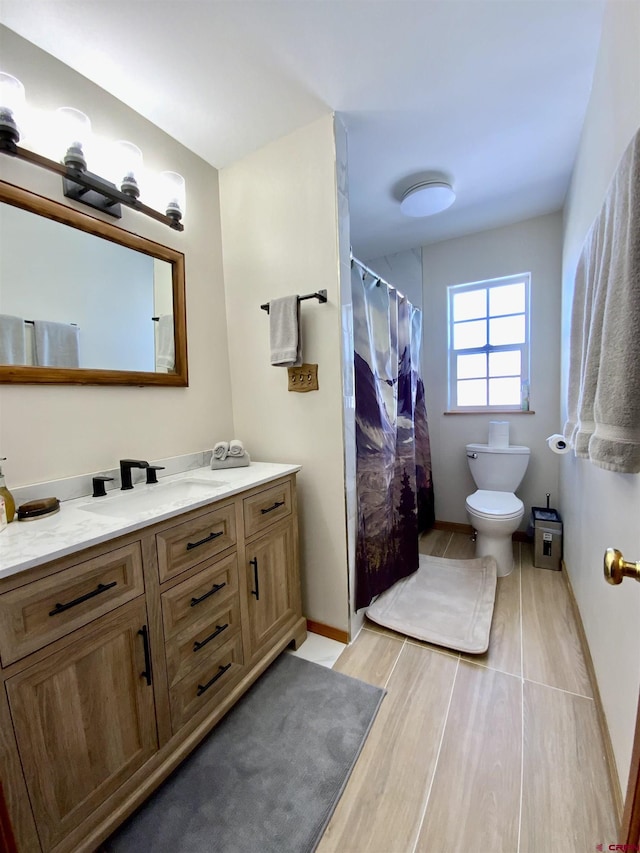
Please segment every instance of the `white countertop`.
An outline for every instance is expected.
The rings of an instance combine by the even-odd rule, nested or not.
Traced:
[[[238,493],[299,471],[300,465],[253,462],[244,468],[212,470],[208,467],[194,469],[160,479],[157,485],[137,484],[132,491],[111,490],[102,498],[83,497],[62,502],[58,513],[36,520],[19,522],[17,518],[0,533],[0,578],[5,577],[173,517],[215,501],[223,500]]]

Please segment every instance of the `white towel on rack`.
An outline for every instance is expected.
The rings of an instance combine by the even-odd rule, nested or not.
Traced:
[[[601,210],[588,235],[577,272],[574,296],[570,358],[568,413],[564,436],[573,440],[576,454],[607,470],[623,473],[640,473],[640,133],[638,131],[622,157],[608,190]]]
[[[295,295],[271,300],[269,304],[271,365],[285,367],[302,365],[299,297]]]
[[[34,321],[36,352],[36,363],[40,366],[75,368],[79,367],[79,327],[75,325],[48,321]]]
[[[170,372],[175,369],[175,353],[174,330],[174,323],[173,314],[159,315],[157,326],[156,349],[156,369]]]
[[[26,356],[26,341],[25,322],[22,318],[9,315],[0,314],[0,364],[5,365],[24,365],[27,363]]]

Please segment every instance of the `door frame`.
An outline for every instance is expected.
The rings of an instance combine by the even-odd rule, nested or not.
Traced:
[[[627,845],[632,851],[640,848],[640,695],[636,720],[635,734],[631,762],[628,787],[624,807],[621,830],[621,844]]]

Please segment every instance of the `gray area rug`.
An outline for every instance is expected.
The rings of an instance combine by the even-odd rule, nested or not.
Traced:
[[[347,781],[386,691],[286,653],[278,658],[204,741],[152,796],[102,847],[111,853],[285,853],[304,853],[315,850]]]
[[[368,618],[377,623],[414,638],[459,651],[475,654],[487,652],[495,599],[497,580],[497,565],[493,556],[466,560],[439,558],[420,554],[419,569],[413,574],[397,583],[379,596],[366,612]]]

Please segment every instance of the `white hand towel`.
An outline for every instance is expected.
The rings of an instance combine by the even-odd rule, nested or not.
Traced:
[[[576,273],[572,319],[568,397],[568,419],[564,428],[564,437],[573,443],[576,454],[605,469],[625,473],[640,473],[640,314],[640,131],[638,131],[622,157],[608,190],[600,213],[589,231]]]
[[[27,363],[26,358],[26,342],[25,323],[22,318],[9,315],[0,314],[0,364],[5,365],[24,365]]]
[[[241,457],[244,453],[244,447],[242,441],[235,439],[229,443],[228,457]]]
[[[172,372],[175,368],[174,322],[172,314],[159,316],[157,325],[156,336],[156,368],[168,372]]]
[[[272,300],[269,303],[271,365],[285,367],[302,365],[302,358],[299,313],[299,296],[290,296]]]
[[[218,460],[212,457],[210,466],[212,470],[224,469],[228,469],[240,467],[246,467],[250,465],[250,456],[246,451],[242,456],[230,457],[230,456],[223,460]]]
[[[217,460],[222,461],[226,459],[228,454],[229,448],[229,442],[225,441],[218,441],[214,446],[213,451],[212,458]]]
[[[36,349],[36,362],[39,366],[62,367],[79,368],[79,327],[71,324],[43,321],[34,321]]]

